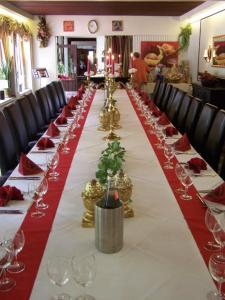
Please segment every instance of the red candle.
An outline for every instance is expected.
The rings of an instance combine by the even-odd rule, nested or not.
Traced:
[[[121,63],[121,55],[119,53],[118,58],[118,63]]]
[[[109,56],[107,54],[106,59],[106,64],[108,67],[109,61]]]
[[[89,77],[90,75],[90,64],[89,55],[88,57],[87,66],[87,71]]]
[[[115,64],[114,59],[114,55],[112,55],[112,72],[113,76],[115,72]]]
[[[110,47],[108,51],[109,57],[109,65],[113,64],[112,63],[112,56],[111,49]]]
[[[130,56],[130,68],[133,68],[133,53],[131,53]]]

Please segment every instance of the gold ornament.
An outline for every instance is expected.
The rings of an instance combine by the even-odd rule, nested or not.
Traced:
[[[124,170],[119,170],[117,174],[115,176],[115,187],[117,190],[118,191],[120,200],[123,202],[124,206],[124,217],[127,218],[134,217],[134,211],[130,204],[131,200],[132,190],[133,186],[131,180],[123,171]]]
[[[108,111],[107,108],[103,107],[103,108],[100,112],[99,116],[99,120],[100,126],[98,128],[99,131],[108,131],[110,128],[110,116]]]
[[[102,186],[96,179],[92,179],[91,181],[86,184],[84,193],[82,191],[82,196],[84,205],[87,211],[83,214],[82,223],[82,227],[89,228],[94,227],[95,225],[95,213],[94,215],[95,210],[95,206],[96,202],[102,198],[104,194],[104,190]]]

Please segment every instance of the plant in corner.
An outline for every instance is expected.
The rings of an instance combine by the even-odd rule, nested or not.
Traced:
[[[179,35],[178,36],[179,47],[178,51],[182,51],[186,49],[187,48],[189,44],[190,36],[192,33],[192,28],[190,23],[188,23],[185,27],[181,27],[181,31]]]
[[[96,178],[101,182],[99,183],[105,184],[107,181],[107,171],[109,170],[113,171],[112,172],[114,176],[120,168],[121,170],[122,166],[123,162],[124,162],[125,148],[121,147],[120,142],[118,141],[114,141],[110,143],[109,142],[106,149],[102,151],[99,161],[98,165],[98,169],[96,173]]]

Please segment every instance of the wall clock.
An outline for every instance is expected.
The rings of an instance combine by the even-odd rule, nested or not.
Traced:
[[[93,34],[94,33],[96,33],[98,29],[98,25],[96,20],[90,20],[88,24],[88,31]]]

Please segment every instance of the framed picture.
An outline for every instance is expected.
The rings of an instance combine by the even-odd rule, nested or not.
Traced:
[[[48,78],[49,76],[46,68],[34,68],[36,69],[32,69],[33,76],[35,79],[44,78]]]
[[[123,21],[119,20],[113,20],[112,23],[112,31],[123,31]]]
[[[175,63],[175,66],[178,62],[178,51],[179,45],[177,41],[142,41],[141,44],[141,56],[149,66],[156,66],[160,64],[161,64],[167,67],[172,67]]]
[[[63,21],[63,28],[64,32],[73,32],[74,30],[74,21]]]
[[[221,35],[219,36],[214,36],[213,39],[213,53],[212,62],[212,66],[217,67],[225,67],[225,35]]]

